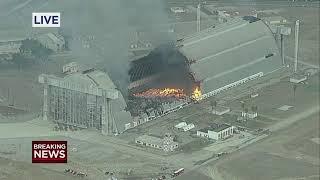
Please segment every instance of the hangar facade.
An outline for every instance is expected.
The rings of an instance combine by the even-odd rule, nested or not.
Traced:
[[[39,82],[44,84],[43,118],[45,120],[49,120],[54,122],[60,126],[71,128],[75,127],[82,128],[94,128],[100,130],[102,133],[107,135],[112,134],[117,134],[121,133],[130,127],[130,123],[132,122],[132,118],[129,112],[125,110],[126,106],[126,103],[123,96],[106,73],[95,69],[88,69],[90,70],[80,71],[60,77],[53,75],[40,74],[39,78]]]

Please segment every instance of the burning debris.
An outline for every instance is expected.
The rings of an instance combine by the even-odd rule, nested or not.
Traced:
[[[192,94],[191,98],[197,101],[200,100],[201,100],[202,93],[201,92],[200,88],[198,87],[196,87]]]
[[[181,99],[187,97],[187,95],[185,94],[183,89],[176,88],[172,88],[156,89],[153,88],[146,91],[138,93],[133,94],[134,97],[149,98],[174,98]]]
[[[142,92],[134,93],[133,95],[134,97],[143,98],[169,98],[184,99],[188,97],[187,93],[184,92],[184,89],[176,88],[166,88],[160,89],[152,88]],[[193,91],[191,95],[191,99],[196,100],[196,101],[201,100],[202,93],[199,87],[196,87]]]

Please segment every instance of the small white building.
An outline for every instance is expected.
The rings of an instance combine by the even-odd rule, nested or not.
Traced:
[[[175,125],[175,128],[180,129],[181,129],[186,132],[187,131],[188,131],[194,128],[195,126],[193,123],[189,124],[188,124],[185,122],[180,122],[179,124]]]
[[[178,123],[176,126],[175,124],[175,128],[178,128],[179,129],[185,126],[187,126],[187,123],[185,122],[182,122]]]
[[[176,13],[184,13],[187,11],[182,7],[172,7],[170,8],[171,12]]]
[[[280,24],[287,23],[287,21],[284,17],[280,16],[268,16],[270,17],[265,17],[261,18],[268,24],[271,25],[276,24]]]
[[[197,136],[202,137],[208,138],[210,139],[219,140],[224,139],[233,135],[234,133],[235,128],[236,127],[225,124],[213,124],[211,126],[197,131]]]
[[[250,98],[254,98],[259,96],[259,93],[251,93],[250,96]]]
[[[224,107],[215,107],[212,111],[213,114],[218,115],[220,116],[229,112],[230,112],[230,108]]]
[[[71,74],[77,72],[81,71],[80,70],[80,68],[79,64],[76,63],[76,62],[72,62],[64,65],[62,70],[63,72],[63,73],[67,74]]]
[[[248,118],[253,119],[257,117],[258,115],[258,113],[256,112],[241,112],[241,116],[245,118]]]
[[[41,44],[47,48],[52,50],[56,52],[58,51],[62,51],[65,47],[65,42],[64,38],[60,35],[59,35],[52,33],[46,33],[48,34],[43,34],[36,37],[36,41],[37,39]]]
[[[145,135],[141,135],[143,136],[140,136],[135,139],[135,143],[143,146],[150,147],[157,149],[162,150],[166,152],[173,151],[178,148],[178,143],[173,141],[173,137],[170,136],[166,136],[166,137],[162,139],[157,137]]]
[[[185,132],[190,130],[194,128],[196,126],[192,123],[187,125],[182,127],[183,131],[185,131]]]

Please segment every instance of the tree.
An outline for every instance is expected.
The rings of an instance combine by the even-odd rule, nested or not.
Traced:
[[[241,107],[243,112],[245,108],[245,103],[243,102],[241,102]]]
[[[213,111],[213,107],[214,107],[213,101],[210,101],[211,110]]]
[[[295,99],[296,90],[297,88],[297,84],[293,84],[293,93]]]
[[[217,101],[215,100],[211,101],[210,100],[211,109],[213,112],[214,108],[216,109],[217,105]],[[216,110],[215,112],[216,115]]]
[[[254,112],[255,112],[255,106],[251,106],[251,111]]]
[[[252,106],[251,108],[252,112],[257,112],[258,108],[258,106]]]
[[[65,41],[65,45],[64,47],[66,50],[70,50],[70,43],[68,43],[72,41],[72,30],[68,28],[64,28],[66,27],[62,28],[59,28],[58,33],[63,37]]]
[[[248,108],[246,108],[244,109],[246,121],[248,120],[248,110],[249,112]]]
[[[36,58],[44,61],[48,59],[48,57],[52,52],[53,51],[43,46],[38,40],[30,39],[26,39],[22,41],[20,48],[20,53],[24,55],[24,56],[28,56],[31,55]]]
[[[26,65],[27,63],[27,58],[26,58],[19,53],[16,53],[12,55],[12,62],[17,65],[18,65],[18,69],[21,70],[23,65]]]

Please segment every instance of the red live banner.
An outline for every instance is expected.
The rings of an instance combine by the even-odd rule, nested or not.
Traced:
[[[67,163],[67,141],[32,141],[32,163]]]

